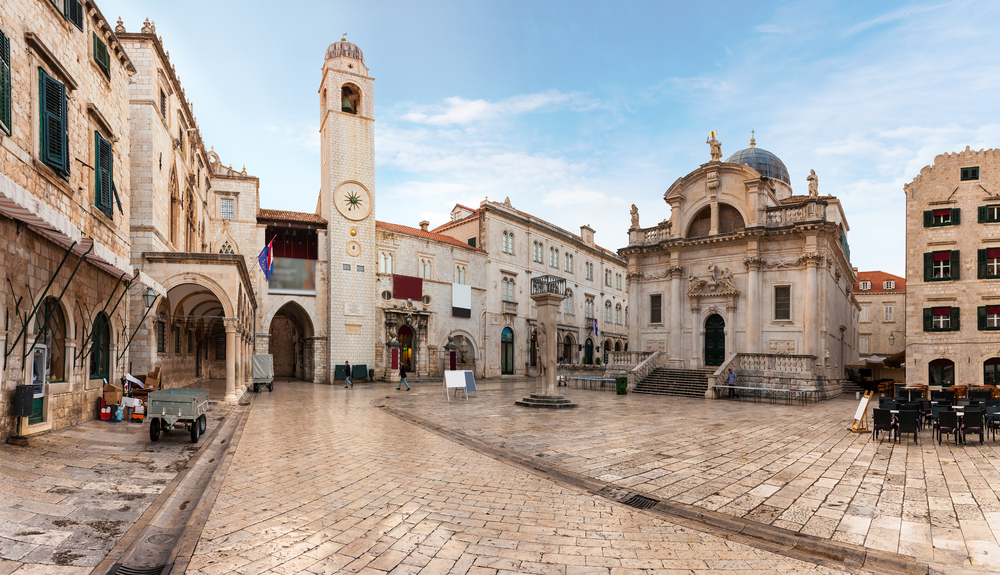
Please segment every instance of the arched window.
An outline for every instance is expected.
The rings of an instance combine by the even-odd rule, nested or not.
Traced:
[[[380,253],[379,268],[379,273],[393,274],[393,255],[390,253],[383,252]]]
[[[574,314],[573,307],[573,295],[572,290],[568,289],[566,291],[566,296],[564,302],[564,314]]]
[[[701,210],[696,216],[689,228],[688,237],[691,238],[700,237],[709,235],[711,224],[711,207],[709,206]]]
[[[503,231],[502,236],[502,250],[504,253],[508,253],[508,244],[509,238],[508,233],[507,231]]]
[[[616,289],[621,290],[622,288],[622,275],[620,274],[616,274]]]
[[[997,385],[1000,381],[1000,358],[995,357],[984,361],[984,385]]]
[[[585,317],[589,320],[594,318],[594,303],[592,299],[588,298],[585,302]]]
[[[565,264],[564,268],[566,272],[573,272],[573,256],[568,253],[564,255],[564,264]]]
[[[745,228],[745,224],[741,215],[737,209],[727,204],[719,204],[719,234],[729,233],[733,233],[741,231]]]
[[[508,238],[508,253],[512,255],[514,254],[514,233],[510,231]]]
[[[625,316],[624,318],[625,324],[626,328],[628,325],[628,309],[626,305],[624,312]]]
[[[94,321],[92,328],[92,332],[89,344],[91,346],[89,354],[90,358],[90,379],[98,379],[105,378],[110,380],[110,325],[107,316],[104,312],[100,312]]]
[[[234,254],[235,252],[232,246],[227,239],[219,251],[220,254]]]
[[[558,269],[560,261],[559,252],[558,248],[555,250],[555,254],[554,261],[551,263],[551,267],[557,268]]]
[[[930,362],[929,367],[929,374],[928,381],[930,385],[939,385],[945,387],[954,385],[954,362],[947,359],[938,359]]]
[[[433,264],[432,260],[426,259],[421,259],[421,275],[422,279],[428,280],[432,279],[433,271]]]
[[[65,381],[65,346],[66,326],[65,317],[58,305],[56,299],[48,296],[38,313],[36,330],[38,334],[38,343],[46,346],[48,350],[47,381],[54,382]]]
[[[605,318],[604,318],[606,323],[611,323],[612,318],[611,311],[612,307],[610,301],[606,301],[605,306]]]
[[[612,285],[611,281],[612,273],[610,270],[606,270],[605,273],[605,285],[609,287]]]
[[[622,308],[621,304],[617,304],[615,308],[615,322],[618,326],[622,324]]]
[[[507,301],[511,302],[515,301],[515,283],[513,279],[503,278],[502,283],[502,301]]]
[[[341,89],[341,111],[352,114],[358,114],[360,111],[360,91],[357,87],[350,84],[345,84]]]

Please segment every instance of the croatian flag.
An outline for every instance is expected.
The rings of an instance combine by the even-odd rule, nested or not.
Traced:
[[[593,318],[593,329],[594,335],[596,338],[599,334],[598,326],[598,322],[596,318]]]
[[[272,249],[273,237],[272,240],[267,244],[258,257],[258,262],[265,276],[265,281],[269,281],[273,268],[273,251]]]

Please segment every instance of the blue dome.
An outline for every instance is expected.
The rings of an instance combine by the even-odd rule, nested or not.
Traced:
[[[754,140],[752,138],[750,147],[746,149],[736,152],[729,157],[726,162],[743,164],[753,168],[763,176],[779,180],[791,185],[790,178],[786,167],[782,161],[774,154],[761,148],[757,148]]]

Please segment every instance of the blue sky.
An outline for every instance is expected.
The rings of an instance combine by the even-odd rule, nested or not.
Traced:
[[[806,193],[806,175],[815,168],[822,193],[838,195],[847,213],[854,266],[904,275],[904,186],[940,153],[1000,146],[1000,70],[997,2],[591,2],[393,2],[295,1],[286,3],[102,0],[99,6],[112,23],[121,15],[128,30],[137,32],[146,16],[154,21],[191,101],[204,137],[225,162],[261,177],[261,207],[314,212],[320,183],[317,91],[325,48],[344,33],[362,49],[375,80],[377,219],[414,226],[422,219],[443,224],[453,204],[510,198],[514,206],[573,231],[590,223],[600,244],[613,250],[626,244],[630,204],[638,204],[644,228],[670,216],[662,195],[672,182],[708,160],[707,132],[719,131],[725,157],[747,146],[752,129],[759,145],[784,160],[797,193]]]

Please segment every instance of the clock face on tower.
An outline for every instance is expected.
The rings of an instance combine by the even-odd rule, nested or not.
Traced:
[[[372,203],[370,193],[362,186],[354,182],[345,182],[338,188],[334,194],[334,202],[341,215],[348,219],[356,221],[366,218],[372,212]]]

